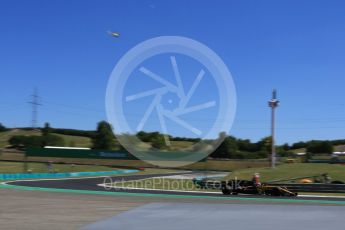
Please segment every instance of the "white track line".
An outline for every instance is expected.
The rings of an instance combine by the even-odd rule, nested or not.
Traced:
[[[101,176],[85,177],[76,177],[68,178],[70,177],[62,178],[48,178],[32,179],[26,179],[14,180],[2,182],[1,184],[5,184],[14,182],[31,181],[39,181],[54,180],[52,181],[61,180],[68,180],[85,179],[98,178],[105,177],[116,176],[114,175],[103,175]]]
[[[110,177],[116,177],[121,176],[125,177],[130,176],[137,176],[137,175],[130,175],[134,173],[130,173],[126,174],[113,174],[96,176],[82,177],[75,177],[57,178],[49,178],[31,179],[27,179],[13,180],[2,182],[1,183],[1,184],[5,184],[14,182],[31,181],[35,181],[56,180],[68,180],[87,179],[97,178]],[[140,176],[148,176],[158,174],[160,173],[153,173],[151,174],[138,174],[139,177]],[[161,178],[156,176],[157,177],[148,177],[142,180],[154,178]],[[176,174],[174,173],[166,173],[165,175],[167,176]],[[190,171],[185,171],[187,175]],[[180,173],[184,173],[184,170],[183,172]],[[133,181],[135,180],[130,180]],[[163,175],[162,177],[164,177]]]

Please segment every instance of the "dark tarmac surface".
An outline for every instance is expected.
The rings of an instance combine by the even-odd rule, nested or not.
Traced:
[[[84,178],[62,179],[52,179],[32,181],[21,181],[9,182],[8,184],[12,185],[44,188],[63,189],[83,190],[96,191],[100,191],[104,192],[107,191],[104,187],[97,185],[104,183],[104,177],[99,177],[95,178]],[[136,189],[137,190],[127,189],[114,189],[114,188],[108,191],[110,192],[117,192],[140,193],[158,194],[171,195],[188,195],[208,197],[230,197],[224,195],[220,193],[212,193],[198,192],[198,191],[191,193],[192,192],[174,191],[167,191]],[[345,201],[345,198],[325,197],[277,197],[245,195],[230,196],[232,197],[247,198],[276,198],[281,199],[308,200],[333,201]],[[183,175],[189,173],[177,173],[171,174],[153,174],[145,175],[115,176],[111,177],[113,182],[118,181],[129,181],[146,179],[154,177],[163,177],[169,175]]]

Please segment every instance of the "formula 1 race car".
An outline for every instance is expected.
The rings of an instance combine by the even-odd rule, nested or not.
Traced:
[[[280,186],[271,185],[263,184],[259,185],[255,185],[253,181],[246,181],[232,180],[230,181],[223,181],[221,186],[222,192],[224,195],[228,195],[233,194],[231,195],[244,194],[260,195],[275,196],[286,196],[295,197],[299,194],[289,191],[286,187]]]

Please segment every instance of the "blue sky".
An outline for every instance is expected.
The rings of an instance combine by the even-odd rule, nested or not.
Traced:
[[[270,134],[270,111],[267,104],[273,88],[277,88],[281,105],[277,111],[277,139],[278,143],[315,139],[345,139],[345,93],[345,2],[340,0],[322,1],[315,0],[229,1],[149,1],[142,0],[116,1],[37,1],[2,0],[0,4],[0,85],[0,122],[10,127],[30,126],[31,109],[28,103],[35,87],[37,87],[41,100],[38,119],[41,126],[46,120],[54,127],[63,127],[83,129],[94,129],[99,120],[105,119],[105,91],[110,73],[121,56],[138,43],[157,36],[172,35],[188,37],[199,41],[208,46],[220,56],[231,71],[237,91],[237,110],[235,122],[230,133],[237,137],[250,139],[254,141]],[[105,34],[109,29],[121,32],[120,39],[114,39]]]

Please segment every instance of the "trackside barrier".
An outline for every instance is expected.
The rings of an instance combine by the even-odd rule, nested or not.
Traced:
[[[90,172],[81,172],[51,173],[22,173],[4,174],[0,174],[0,180],[14,180],[31,179],[52,178],[80,177],[93,176],[98,176],[115,175],[133,173],[139,172],[139,170],[117,170],[115,171],[110,171]]]

